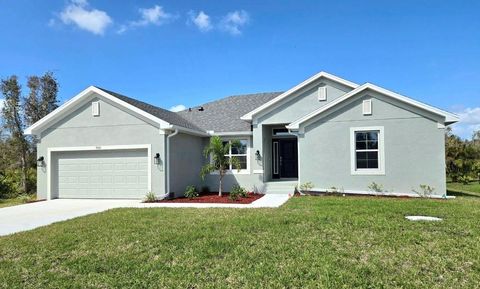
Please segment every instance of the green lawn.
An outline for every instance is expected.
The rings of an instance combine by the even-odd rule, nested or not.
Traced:
[[[444,288],[477,287],[480,282],[480,198],[462,197],[452,200],[438,200],[362,197],[294,197],[280,209],[118,209],[59,223],[32,231],[0,238],[0,286],[11,288],[71,288],[88,287],[92,288],[133,287],[194,288],[325,287],[336,288],[347,287],[370,288],[389,287]],[[410,214],[430,215],[444,218],[444,222],[409,222],[403,217]]]
[[[22,200],[19,199],[19,198],[16,198],[12,199],[0,199],[0,208],[4,207],[13,206],[21,204],[23,204]]]
[[[453,193],[451,194],[465,193],[463,194],[478,196],[480,197],[480,184],[477,180],[477,182],[472,182],[466,185],[461,183],[448,182],[447,185],[447,189]]]

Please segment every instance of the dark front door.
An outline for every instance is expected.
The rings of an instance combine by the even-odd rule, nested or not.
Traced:
[[[273,156],[272,160],[273,176],[274,179],[283,178],[298,178],[298,162],[297,139],[278,139],[273,141],[273,146],[272,148]]]

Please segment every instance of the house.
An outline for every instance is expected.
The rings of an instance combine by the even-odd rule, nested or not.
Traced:
[[[308,182],[314,183],[314,191],[339,190],[346,193],[370,193],[374,181],[386,194],[411,195],[420,190],[420,185],[427,185],[434,188],[433,196],[443,196],[446,191],[444,144],[445,126],[459,121],[455,115],[369,83],[360,85],[324,72],[320,72],[285,92],[266,93],[231,96],[180,112],[172,112],[102,88],[91,86],[30,127],[24,132],[38,137],[38,197],[43,199],[62,198],[142,198],[150,191],[161,197],[171,191],[180,196],[187,185],[208,186],[212,190],[217,190],[219,176],[212,172],[203,182],[199,174],[201,167],[207,162],[202,151],[212,135],[217,135],[228,141],[236,138],[243,146],[228,153],[240,159],[241,170],[232,169],[224,180],[224,188],[227,192],[236,183],[249,189],[271,193],[286,191],[292,192],[294,186]]]

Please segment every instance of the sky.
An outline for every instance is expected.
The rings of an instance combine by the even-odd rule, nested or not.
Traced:
[[[52,0],[48,1],[0,0],[0,78],[16,74],[25,85],[26,77],[51,71],[55,73],[60,85],[59,97],[62,103],[92,84],[127,95],[167,109],[176,110],[236,94],[287,90],[322,70],[360,84],[369,82],[435,106],[458,114],[462,121],[454,127],[454,132],[464,138],[470,138],[473,130],[480,129],[480,1],[258,1],[162,1]]]

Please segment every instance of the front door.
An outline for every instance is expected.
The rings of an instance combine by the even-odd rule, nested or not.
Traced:
[[[272,161],[272,175],[274,179],[287,178],[298,178],[298,162],[297,139],[277,139],[272,141],[273,146],[272,149],[273,156]]]

